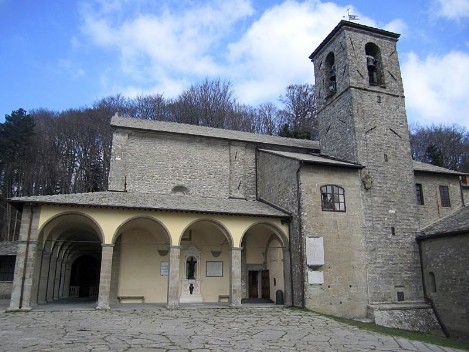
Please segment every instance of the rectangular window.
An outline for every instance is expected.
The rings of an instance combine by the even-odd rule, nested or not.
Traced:
[[[422,184],[416,183],[416,192],[417,204],[420,205],[424,205],[424,201],[423,190]]]
[[[444,207],[451,207],[450,199],[449,194],[449,190],[448,186],[442,185],[440,185],[439,188],[441,202],[441,206]]]
[[[3,255],[5,256],[0,256],[0,281],[13,281],[16,256],[12,255]]]

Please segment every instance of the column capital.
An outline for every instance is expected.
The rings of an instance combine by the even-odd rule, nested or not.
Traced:
[[[106,247],[114,247],[115,246],[112,242],[112,244],[107,243],[103,243],[101,244],[103,248]]]

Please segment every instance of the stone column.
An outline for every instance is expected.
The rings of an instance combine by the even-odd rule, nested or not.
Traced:
[[[64,286],[66,271],[66,259],[64,258],[62,258],[62,263],[60,273],[61,273],[60,280],[58,296],[60,298],[64,298]]]
[[[169,265],[168,287],[167,308],[170,309],[178,309],[179,307],[180,299],[179,295],[180,295],[179,289],[180,281],[180,275],[179,271],[180,263],[180,246],[170,246]]]
[[[115,242],[114,246],[112,266],[111,282],[110,291],[110,304],[116,304],[119,302],[117,297],[118,293],[119,279],[120,264],[121,250],[121,243],[120,238]]]
[[[241,254],[242,248],[231,248],[231,281],[230,290],[231,302],[231,306],[236,307],[241,306],[242,290],[241,283]]]
[[[17,249],[15,272],[9,310],[31,310],[31,302],[36,251],[38,230],[39,212],[36,208],[31,208],[25,205],[22,214],[20,231]]]
[[[112,270],[113,248],[114,244],[102,244],[102,254],[100,276],[99,293],[97,306],[96,309],[105,310],[110,309],[109,301],[110,297],[111,278]]]
[[[63,287],[63,297],[68,298],[70,293],[70,288],[71,270],[71,265],[67,262],[66,266],[65,267],[64,284]]]
[[[42,304],[46,303],[46,297],[48,281],[49,273],[49,268],[50,264],[51,254],[49,251],[45,250],[42,252],[41,267],[39,276],[39,280],[38,293],[37,302],[38,304]]]
[[[58,300],[59,298],[59,293],[62,276],[62,258],[57,258],[56,270],[54,286],[53,294],[53,298],[54,300]]]
[[[53,301],[53,297],[55,280],[57,261],[58,259],[55,254],[56,250],[53,250],[51,254],[49,265],[48,274],[48,279],[46,293],[46,301],[49,302]]]

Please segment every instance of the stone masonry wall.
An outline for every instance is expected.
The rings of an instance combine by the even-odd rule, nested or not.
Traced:
[[[417,205],[419,224],[421,229],[422,228],[429,225],[442,218],[463,206],[459,177],[455,175],[451,175],[428,173],[415,173],[415,183],[418,183],[422,185],[424,204],[422,205]],[[451,207],[441,207],[441,199],[439,191],[439,185],[448,185]]]
[[[430,238],[424,239],[420,241],[421,248],[426,295],[431,299],[438,314],[450,336],[462,338],[469,341],[469,233],[459,235]]]
[[[258,171],[257,175],[258,179],[258,196],[260,200],[263,200],[275,205],[291,213],[292,219],[290,226],[290,239],[291,269],[293,285],[292,290],[292,306],[303,307],[304,303],[303,289],[304,277],[303,238],[300,237],[300,220],[298,212],[298,205],[297,172],[299,165],[298,161],[271,154],[267,152],[259,151],[257,159]]]
[[[111,182],[115,190],[120,188],[118,180],[125,179],[125,191],[132,192],[170,194],[175,186],[185,187],[191,196],[224,198],[232,197],[237,198],[255,199],[256,191],[255,172],[255,146],[200,137],[173,135],[165,133],[152,133],[130,132],[125,139],[119,134],[113,140],[113,150],[120,151],[120,154],[113,155],[113,161],[111,165],[110,179],[115,181]]]
[[[323,313],[353,318],[362,318],[366,317],[368,300],[367,295],[366,259],[365,240],[362,232],[363,222],[363,208],[360,193],[361,182],[359,170],[330,167],[326,167],[319,165],[306,165],[302,167],[301,176],[302,224],[304,237],[323,237],[325,264],[318,268],[308,269],[322,271],[324,275],[324,283],[309,285],[306,279],[306,307]],[[346,212],[341,212],[322,211],[320,187],[325,185],[336,185],[344,188]]]
[[[320,165],[305,165],[301,170],[301,201],[303,233],[305,237],[323,237],[324,245],[324,265],[318,268],[309,268],[309,270],[322,271],[324,275],[324,283],[308,285],[306,280],[306,307],[323,313],[353,318],[362,318],[366,316],[368,300],[367,293],[366,260],[365,239],[362,232],[363,222],[363,208],[360,193],[361,180],[359,170],[328,167]],[[325,185],[336,185],[344,189],[346,212],[322,211],[320,187]]]

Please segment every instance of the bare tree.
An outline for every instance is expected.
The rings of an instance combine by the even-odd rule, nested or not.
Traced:
[[[315,90],[315,86],[310,84],[296,84],[287,86],[285,95],[281,95],[279,99],[283,104],[283,108],[280,113],[282,120],[279,134],[287,137],[311,139],[317,138],[317,108]]]
[[[177,100],[172,103],[172,107],[173,121],[205,126],[221,128],[225,128],[229,118],[235,107],[236,103],[233,94],[231,82],[218,79],[212,80],[205,79],[202,83],[193,85],[187,90],[180,94]]]
[[[280,128],[281,118],[279,109],[272,103],[263,103],[256,109],[256,113],[254,117],[255,132],[261,134],[274,135],[278,135]]]
[[[469,172],[469,133],[464,127],[456,125],[434,125],[427,127],[423,127],[414,124],[411,127],[410,135],[412,155],[415,160],[430,163],[457,171]]]

